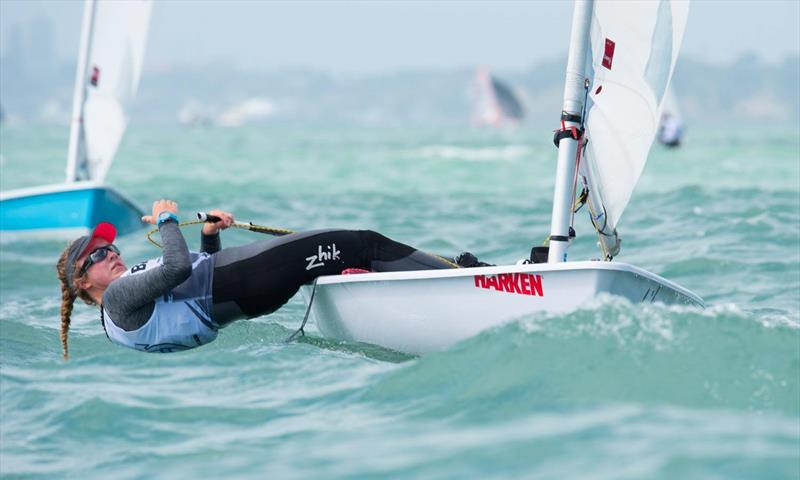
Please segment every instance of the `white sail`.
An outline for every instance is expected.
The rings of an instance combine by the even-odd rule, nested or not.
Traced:
[[[662,107],[662,114],[668,114],[682,120],[682,114],[679,106],[677,97],[671,85],[667,90],[663,100]]]
[[[676,147],[680,145],[685,131],[685,125],[678,105],[677,98],[672,87],[669,87],[662,103],[662,111],[657,136],[659,142],[667,146]]]
[[[88,174],[89,179],[99,182],[103,180],[116,152],[127,125],[127,110],[137,91],[142,67],[152,0],[129,0],[125,1],[96,1],[92,32],[85,75],[85,99],[83,107],[83,149],[85,153],[84,164],[82,170]]]
[[[594,204],[597,227],[610,234],[615,230],[644,167],[659,124],[661,106],[679,52],[688,13],[688,0],[637,0],[615,1],[598,0],[594,4],[591,28],[590,65],[588,72],[591,82],[586,116],[587,158],[584,166],[588,172],[590,187],[601,205]]]

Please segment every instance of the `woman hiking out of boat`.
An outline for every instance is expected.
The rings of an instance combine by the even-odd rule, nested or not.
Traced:
[[[102,324],[109,339],[114,343],[140,351],[165,353],[189,349],[214,341],[219,330],[235,320],[260,316],[274,312],[292,298],[301,286],[323,275],[337,275],[349,268],[371,271],[400,271],[457,268],[454,263],[392,240],[373,231],[330,229],[294,233],[241,246],[222,249],[219,233],[233,224],[233,214],[218,210],[210,211],[221,220],[202,225],[200,252],[190,252],[178,225],[178,206],[174,201],[161,199],[153,203],[151,215],[142,216],[142,221],[157,225],[163,242],[163,256],[127,267],[123,261],[120,250],[113,244],[116,234],[115,226],[104,222],[97,225],[90,234],[74,240],[65,249],[57,262],[57,273],[62,289],[61,336],[64,358],[68,359],[68,334],[74,301],[79,298],[89,305],[99,305]]]

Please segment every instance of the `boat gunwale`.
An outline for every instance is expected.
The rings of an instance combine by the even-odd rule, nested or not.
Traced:
[[[493,275],[511,273],[539,273],[573,271],[615,271],[628,273],[641,276],[658,283],[666,286],[687,297],[703,308],[706,306],[703,299],[689,290],[669,280],[634,265],[621,262],[589,261],[573,261],[575,262],[500,265],[495,266],[452,269],[405,271],[391,272],[374,272],[355,274],[322,276],[317,279],[317,286],[369,282],[404,281],[426,279],[437,279],[467,277],[473,277],[477,275]]]

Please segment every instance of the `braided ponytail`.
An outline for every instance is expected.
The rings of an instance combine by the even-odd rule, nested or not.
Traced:
[[[64,360],[68,360],[69,355],[68,348],[68,336],[71,319],[71,315],[76,298],[80,298],[86,303],[90,305],[97,304],[85,290],[70,289],[67,279],[66,268],[70,244],[62,253],[56,265],[57,276],[61,284],[62,298],[60,313],[61,317],[61,327],[60,336]]]
[[[73,308],[74,302],[77,297],[71,290],[67,284],[66,271],[66,266],[69,247],[67,247],[59,258],[57,265],[57,274],[61,284],[62,295],[61,308],[60,312],[61,316],[61,330],[60,335],[62,346],[64,361],[68,360],[68,334],[69,330],[71,313]]]

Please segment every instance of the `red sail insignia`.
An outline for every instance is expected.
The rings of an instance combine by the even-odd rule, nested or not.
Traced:
[[[607,69],[611,70],[615,49],[615,42],[607,38],[605,40],[605,49],[602,64]]]
[[[100,72],[99,68],[97,66],[93,66],[90,81],[91,85],[97,87],[98,85],[99,80]]]

